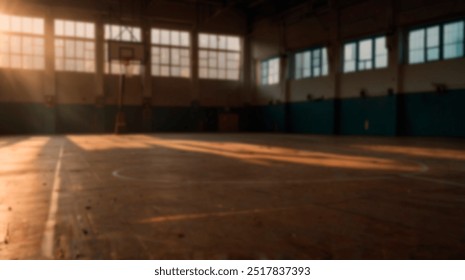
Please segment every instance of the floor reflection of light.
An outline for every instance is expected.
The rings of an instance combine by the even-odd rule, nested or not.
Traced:
[[[43,185],[36,180],[40,175],[24,172],[30,168],[33,169],[38,167],[39,163],[39,158],[46,144],[50,141],[51,137],[39,137],[21,138],[17,137],[4,140],[4,146],[0,147],[0,158],[2,162],[0,165],[0,205],[2,206],[0,210],[0,241],[5,247],[0,252],[0,258],[9,258],[14,255],[16,250],[22,246],[26,247],[31,244],[32,236],[24,236],[25,232],[20,230],[15,230],[20,223],[31,222],[28,227],[33,228],[32,223],[40,223],[36,216],[40,214],[41,209],[36,209],[37,204],[31,205],[24,201],[35,200],[35,194],[43,189],[38,187]]]
[[[0,158],[2,162],[0,165],[0,174],[3,172],[9,172],[24,169],[25,165],[29,165],[31,167],[35,167],[37,158],[38,158],[43,147],[50,139],[49,137],[31,137],[24,141],[18,141],[10,145],[6,145],[0,148]]]
[[[278,147],[239,143],[233,142],[217,142],[190,140],[167,140],[142,135],[138,137],[138,141],[144,141],[145,143],[162,147],[191,152],[210,154],[247,161],[256,160],[261,162],[276,163],[289,163],[328,167],[359,169],[374,170],[389,170],[411,172],[418,171],[420,166],[391,159],[387,159],[376,157],[346,155],[335,153],[291,149]]]
[[[149,148],[150,146],[137,141],[129,141],[125,136],[105,135],[97,135],[93,136],[67,136],[67,138],[80,148],[86,151],[94,151],[116,149],[140,149]]]

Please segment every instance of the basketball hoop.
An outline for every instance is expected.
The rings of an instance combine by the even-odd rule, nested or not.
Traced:
[[[125,85],[126,77],[131,77],[135,74],[134,67],[141,67],[144,60],[144,46],[140,43],[132,43],[117,41],[108,41],[108,58],[109,62],[118,62],[120,66],[120,74],[118,104],[118,110],[115,119],[115,126],[114,133],[118,134],[125,131],[126,125],[126,118],[123,110]]]

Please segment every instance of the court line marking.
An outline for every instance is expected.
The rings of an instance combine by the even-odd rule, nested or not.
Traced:
[[[56,219],[58,208],[59,191],[61,184],[61,178],[60,174],[61,170],[63,154],[63,145],[62,143],[60,150],[57,163],[55,169],[53,185],[51,192],[49,209],[46,223],[45,224],[41,246],[41,252],[43,257],[50,259],[54,259],[54,253],[53,255],[54,245]]]

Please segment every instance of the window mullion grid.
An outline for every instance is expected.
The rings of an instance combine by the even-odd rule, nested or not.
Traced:
[[[359,41],[356,41],[355,44],[355,72],[358,72],[359,70],[359,52],[360,52],[359,48],[360,46]]]

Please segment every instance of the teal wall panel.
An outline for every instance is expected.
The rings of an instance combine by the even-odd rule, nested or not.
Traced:
[[[65,105],[56,105],[56,133],[60,133],[64,134],[69,133],[99,133],[103,132],[103,122],[104,124],[103,115],[101,109],[93,105],[79,105],[75,104]]]
[[[396,135],[396,122],[397,118],[396,105],[396,96],[392,95],[393,96],[372,97],[345,99],[340,100],[340,110],[339,114],[340,134],[345,135],[371,135],[394,136]]]
[[[152,111],[152,131],[157,132],[174,132],[191,131],[193,126],[194,126],[190,107],[154,107]]]
[[[428,93],[406,94],[398,95],[398,108],[399,112],[398,129],[400,135],[415,136],[433,136],[456,137],[465,137],[465,90],[449,90],[443,93]]]
[[[321,101],[313,101],[294,103],[290,104],[289,108],[290,112],[290,131],[296,133],[325,134],[334,134],[334,100],[323,100]]]
[[[421,93],[401,94],[389,96],[301,102],[288,104],[275,104],[264,106],[247,106],[243,108],[232,108],[227,111],[239,114],[240,131],[263,132],[284,132],[318,134],[365,135],[373,135],[392,136],[396,135],[415,136],[465,137],[465,90],[449,90],[444,93]],[[38,103],[0,103],[0,134],[42,134],[65,133],[113,133],[117,106],[107,106],[97,107],[93,105],[63,104],[51,107]],[[164,132],[185,132],[218,131],[218,115],[226,109],[219,107],[159,107],[125,106],[123,110],[126,117],[126,132],[131,133]],[[367,120],[369,125],[365,126]]]
[[[32,103],[0,103],[0,134],[47,134],[54,133],[55,129],[55,108],[50,108],[42,104]]]
[[[121,130],[122,132],[127,133],[146,133],[151,132],[151,116],[152,112],[151,108],[145,108],[141,106],[123,106],[122,111],[124,114],[126,124],[124,129]],[[117,106],[104,106],[104,128],[105,132],[110,133],[114,132],[115,127],[115,123],[116,117],[118,110]]]
[[[272,104],[274,105],[262,106],[254,107],[255,112],[255,116],[254,125],[256,131],[263,132],[286,132],[286,106],[283,104]]]

